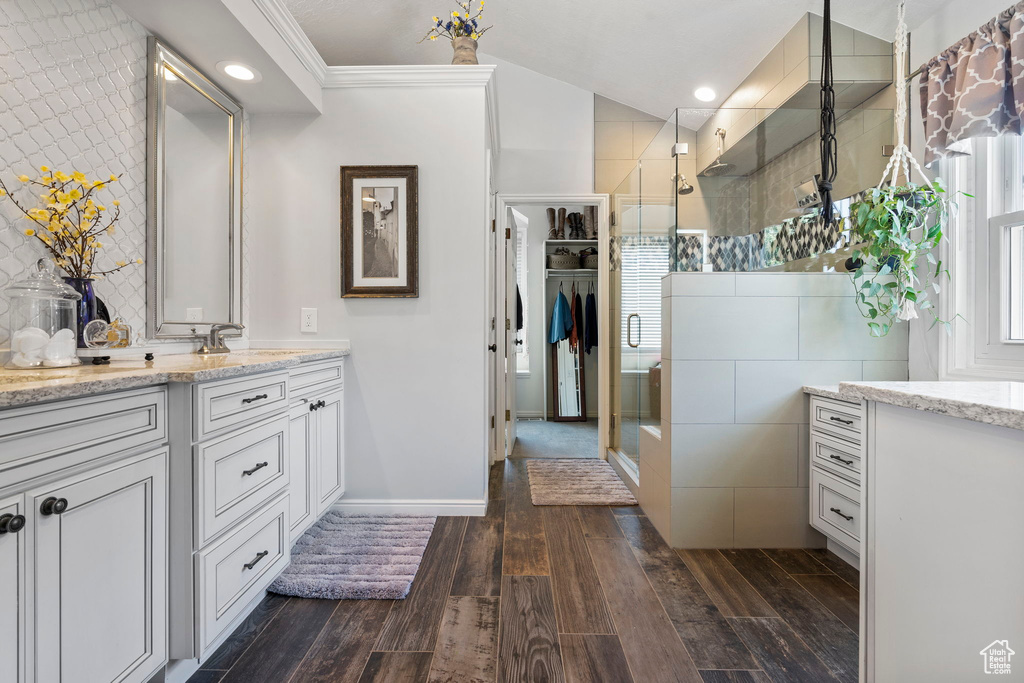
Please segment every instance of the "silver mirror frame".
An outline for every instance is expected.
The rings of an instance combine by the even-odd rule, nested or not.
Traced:
[[[228,323],[243,324],[242,317],[242,133],[243,113],[242,106],[165,44],[151,36],[148,41],[147,112],[147,336],[152,339],[188,338],[207,333],[211,323]],[[229,119],[229,143],[227,151],[230,163],[229,194],[230,285],[229,300],[230,320],[199,323],[167,320],[164,313],[163,286],[164,272],[162,258],[165,223],[163,196],[165,192],[164,162],[166,94],[163,73],[168,69],[225,112]]]

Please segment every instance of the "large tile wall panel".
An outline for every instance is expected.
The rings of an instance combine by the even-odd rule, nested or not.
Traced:
[[[800,360],[843,360],[848,359],[871,360],[908,360],[908,324],[896,324],[885,338],[870,337],[866,321],[860,313],[852,297],[801,297],[799,301],[800,324],[799,329]]]
[[[734,547],[763,548],[825,547],[825,537],[809,525],[809,488],[743,488],[735,490],[734,526],[735,530]]]
[[[734,548],[734,488],[671,488],[671,515],[669,544],[674,548]]]
[[[640,463],[649,467],[656,472],[659,476],[667,481],[670,475],[670,468],[668,448],[668,441],[664,439],[665,435],[661,430],[660,426],[656,427],[640,426],[639,431],[639,455]]]
[[[671,366],[671,391],[672,421],[676,423],[698,424],[703,423],[731,423],[735,421],[735,361],[696,361],[673,360],[663,363],[663,367]]]
[[[672,487],[779,487],[796,486],[798,482],[798,425],[738,425],[694,425],[672,424]]]
[[[673,331],[669,357],[675,360],[798,360],[798,299],[790,297],[743,298],[732,297],[674,296],[672,302]]]
[[[730,297],[736,295],[736,274],[717,272],[711,273],[689,273],[681,272],[671,274],[666,278],[669,282],[668,292],[672,296],[726,296]],[[663,295],[667,293],[663,285]]]
[[[735,394],[736,412],[736,423],[806,423],[808,419],[807,399],[801,388],[805,385],[825,385],[862,379],[862,362],[858,360],[844,361],[737,361]]]
[[[670,522],[671,518],[671,488],[668,481],[651,468],[642,458],[639,468],[640,482],[638,501],[644,513],[652,522],[663,538],[670,538],[671,534]]]
[[[736,273],[736,296],[760,297],[765,296],[851,296],[855,290],[849,275],[844,273],[756,272]]]
[[[862,381],[905,381],[909,378],[908,361],[863,361]]]

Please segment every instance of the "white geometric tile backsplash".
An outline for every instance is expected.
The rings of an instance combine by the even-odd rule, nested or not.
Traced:
[[[101,264],[144,257],[146,240],[146,93],[147,31],[110,0],[1,0],[0,5],[0,172],[9,189],[22,185],[15,178],[22,173],[36,178],[41,164],[67,171],[78,170],[91,177],[124,174],[101,196],[108,202],[119,198],[122,211],[117,233],[104,241]],[[28,222],[6,199],[0,199],[0,348],[6,345],[9,334],[9,303],[2,290],[25,274],[27,269],[47,252],[22,233]],[[97,292],[112,312],[140,330],[144,330],[146,301],[145,266],[134,266],[97,283]],[[32,206],[33,194],[24,190],[20,195]]]

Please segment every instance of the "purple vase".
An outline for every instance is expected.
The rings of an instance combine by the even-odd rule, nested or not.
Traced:
[[[65,277],[63,281],[81,295],[77,310],[78,325],[77,332],[77,348],[87,348],[84,339],[84,330],[86,325],[97,317],[97,300],[94,289],[94,280],[90,278]]]

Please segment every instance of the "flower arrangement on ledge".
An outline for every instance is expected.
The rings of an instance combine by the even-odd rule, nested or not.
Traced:
[[[142,264],[142,258],[133,262],[117,261],[114,267],[103,270],[96,270],[96,255],[104,246],[100,239],[104,235],[113,235],[120,216],[120,202],[113,199],[111,211],[98,202],[97,192],[119,180],[120,176],[110,175],[108,180],[91,180],[76,170],[69,175],[61,171],[52,172],[47,166],[40,166],[43,175],[36,180],[24,174],[17,179],[26,185],[42,188],[39,198],[44,208],[27,208],[15,198],[0,178],[0,196],[8,196],[12,202],[35,226],[24,229],[24,234],[40,241],[52,255],[54,262],[73,278],[100,278],[135,264]]]
[[[474,13],[473,0],[469,0],[456,5],[461,9],[451,12],[451,17],[443,19],[437,16],[432,17],[433,25],[426,35],[419,42],[426,40],[435,41],[439,37],[449,39],[452,43],[455,53],[452,64],[477,64],[476,53],[476,40],[492,27],[481,27],[484,4],[484,0],[480,0],[478,7]]]

